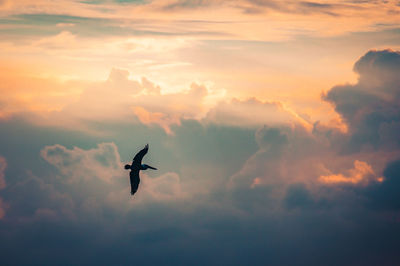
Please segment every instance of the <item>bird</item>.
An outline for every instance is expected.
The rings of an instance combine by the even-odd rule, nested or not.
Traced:
[[[147,143],[144,148],[137,153],[134,157],[131,166],[130,164],[126,164],[124,168],[127,170],[131,169],[130,170],[130,174],[131,194],[132,196],[137,192],[140,181],[139,172],[141,170],[145,170],[150,169],[157,170],[157,168],[151,166],[146,164],[142,164],[142,160],[148,151],[149,146]]]

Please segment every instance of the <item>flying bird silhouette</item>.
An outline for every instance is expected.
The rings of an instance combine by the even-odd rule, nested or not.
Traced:
[[[149,146],[147,143],[144,148],[136,154],[134,158],[133,157],[132,165],[127,164],[125,165],[125,169],[130,169],[130,177],[131,191],[131,195],[134,195],[138,189],[139,184],[140,182],[139,171],[141,170],[145,170],[150,169],[157,170],[157,168],[155,168],[146,164],[142,164],[142,160],[148,151]]]

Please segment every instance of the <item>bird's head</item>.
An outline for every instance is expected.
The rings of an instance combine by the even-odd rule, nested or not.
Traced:
[[[127,170],[130,169],[131,169],[131,165],[127,164],[123,167]]]

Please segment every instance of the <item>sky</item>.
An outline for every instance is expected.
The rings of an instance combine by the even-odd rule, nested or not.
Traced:
[[[400,260],[398,249],[400,236],[400,36],[400,1],[334,0],[329,1],[221,0],[0,0],[0,244],[2,265],[398,265]],[[139,190],[134,196],[130,196],[129,173],[123,168],[147,142],[151,148],[142,161],[159,169],[142,171]]]

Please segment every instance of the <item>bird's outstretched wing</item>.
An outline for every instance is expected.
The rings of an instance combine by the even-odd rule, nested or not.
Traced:
[[[131,191],[131,195],[134,195],[138,189],[139,184],[140,182],[139,173],[139,169],[138,169],[130,172],[130,177]]]
[[[140,165],[143,157],[144,157],[144,156],[148,151],[149,146],[147,143],[144,148],[136,154],[133,160],[132,164],[136,164]]]

